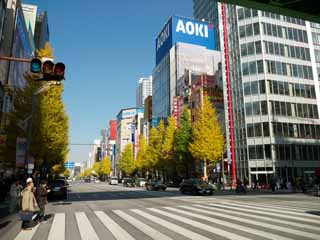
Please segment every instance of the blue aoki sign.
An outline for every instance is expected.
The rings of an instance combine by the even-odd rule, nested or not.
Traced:
[[[187,18],[175,16],[172,16],[167,22],[163,29],[158,36],[156,40],[156,66],[168,52],[175,43],[180,42],[192,44],[206,47],[207,49],[214,50],[214,36],[213,25],[207,22],[199,21]]]

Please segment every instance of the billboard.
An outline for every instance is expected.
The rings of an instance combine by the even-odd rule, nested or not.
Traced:
[[[175,43],[180,42],[192,44],[206,47],[207,49],[214,50],[214,36],[213,25],[210,23],[202,21],[199,21],[183,17],[172,16],[168,21],[156,39],[156,65],[161,61],[164,56],[168,53],[170,49]]]
[[[117,121],[119,121],[123,119],[130,118],[136,117],[134,116],[139,113],[143,113],[144,111],[144,109],[142,108],[132,108],[130,109],[123,109],[118,113],[117,117]]]
[[[16,141],[16,167],[25,167],[26,161],[25,163],[26,152],[27,144],[27,140],[24,138],[22,138],[18,137]]]

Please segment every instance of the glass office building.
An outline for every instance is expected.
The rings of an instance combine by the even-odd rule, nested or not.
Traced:
[[[320,25],[299,19],[233,5],[225,4],[226,28],[223,27],[221,2],[206,0],[194,0],[194,17],[198,19],[204,18],[219,26],[218,37],[222,51],[226,47],[229,63],[229,74],[230,78],[232,115],[236,170],[237,179],[247,177],[251,180],[257,179],[262,183],[266,183],[274,176],[287,180],[299,177],[308,177],[313,175],[316,167],[320,166],[320,122],[319,118],[320,96],[319,88],[320,58]],[[227,42],[223,37],[223,30],[227,30]],[[227,135],[228,150],[230,148],[230,134]],[[226,107],[226,125],[230,117]],[[221,61],[225,70],[225,58]],[[224,81],[227,73],[223,69]],[[224,96],[226,104],[228,99]]]

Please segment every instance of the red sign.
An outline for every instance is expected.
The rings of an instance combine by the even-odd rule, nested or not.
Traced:
[[[320,177],[320,167],[319,167],[315,169],[315,176]]]
[[[176,96],[174,96],[173,101],[173,116],[175,120],[175,126],[177,129],[178,125],[178,100]]]

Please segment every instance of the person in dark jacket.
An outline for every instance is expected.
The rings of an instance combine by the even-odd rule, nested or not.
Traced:
[[[39,214],[39,221],[43,221],[45,217],[45,206],[47,203],[47,196],[50,191],[51,190],[47,189],[47,181],[45,180],[41,180],[39,188],[37,189],[37,193],[36,193],[38,205],[40,209]]]

